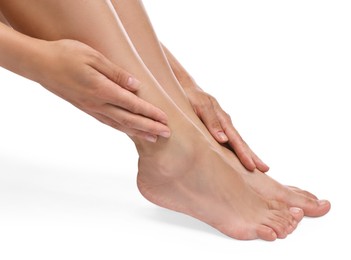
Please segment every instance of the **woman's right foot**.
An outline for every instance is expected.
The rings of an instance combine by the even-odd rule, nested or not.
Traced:
[[[234,153],[223,146],[222,153],[226,158],[229,163],[236,171],[240,173],[243,178],[250,187],[262,196],[267,199],[271,199],[276,200],[282,202],[290,207],[296,207],[301,208],[304,212],[305,216],[316,217],[322,216],[328,213],[331,207],[330,202],[326,200],[319,200],[316,196],[309,192],[300,189],[296,187],[289,186],[283,185],[276,181],[266,174],[261,172],[256,169],[252,172],[250,172],[246,169],[244,167]]]
[[[298,223],[303,218],[303,211],[298,208],[288,208],[287,204],[265,199],[259,195],[243,180],[242,176],[226,163],[222,156],[209,145],[207,141],[198,134],[193,136],[186,143],[185,138],[176,139],[172,137],[168,140],[161,139],[155,144],[149,144],[141,149],[138,146],[139,156],[139,170],[137,182],[139,190],[145,198],[159,206],[190,215],[212,226],[228,236],[242,240],[258,238],[271,241],[277,238],[284,238],[295,229]]]
[[[251,172],[246,169],[233,151],[226,144],[224,145],[219,144],[213,137],[204,125],[192,111],[189,112],[192,123],[197,126],[199,130],[205,137],[210,144],[212,148],[216,149],[217,151],[237,173],[240,173],[243,178],[252,189],[258,193],[264,198],[270,200],[275,200],[283,203],[291,207],[297,207],[302,209],[306,216],[315,217],[323,216],[329,211],[331,206],[329,201],[325,200],[320,200],[313,194],[295,187],[283,185],[273,179],[266,174],[262,173],[257,169]],[[263,162],[261,166],[264,166]]]

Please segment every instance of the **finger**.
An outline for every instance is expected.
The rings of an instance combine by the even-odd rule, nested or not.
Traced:
[[[224,132],[224,131],[219,120],[211,102],[205,105],[197,107],[196,110],[200,119],[201,119],[213,137],[220,143],[224,143],[228,141],[228,138]]]
[[[258,170],[260,170],[262,172],[267,172],[269,170],[269,166],[262,161],[251,149],[249,146],[250,151],[252,154],[252,158]]]
[[[141,83],[132,75],[128,72],[117,65],[113,63],[103,55],[101,54],[102,55],[97,55],[98,57],[93,64],[91,64],[92,67],[101,73],[109,79],[121,87],[134,92],[140,89]]]
[[[120,107],[133,113],[138,114],[151,119],[155,121],[158,121],[166,125],[168,120],[167,116],[162,110],[140,98],[133,93],[128,91],[109,81],[105,81],[104,86],[104,91],[100,94],[100,98],[102,98],[108,103],[114,106]]]
[[[110,118],[125,128],[129,129],[133,129],[151,134],[152,135],[156,135],[161,136],[166,138],[170,137],[171,132],[169,128],[165,125],[161,123],[145,117],[141,115],[135,114],[128,111],[112,105],[106,104],[101,112],[106,116]]]
[[[255,163],[251,156],[251,154],[248,148],[248,147],[239,134],[232,124],[232,123],[229,116],[228,117],[224,111],[222,113],[218,114],[218,117],[226,135],[228,138],[228,142],[229,144],[232,148],[239,159],[246,169],[253,171],[256,167]]]
[[[222,124],[222,128],[225,129],[225,133],[227,134],[229,141],[230,146],[233,148],[239,159],[247,169],[252,171],[256,168],[263,172],[268,172],[269,168],[251,149],[244,141],[238,132],[234,127],[230,118],[215,99],[212,100],[214,109],[216,110],[217,116]]]
[[[117,130],[123,132],[129,136],[134,137],[138,137],[150,142],[154,143],[157,141],[158,137],[159,136],[155,135],[145,132],[134,129],[128,128],[125,127],[113,120],[106,116],[102,114],[96,114],[94,115],[93,115],[97,120]]]

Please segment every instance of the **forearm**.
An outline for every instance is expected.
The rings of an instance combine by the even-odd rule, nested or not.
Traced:
[[[41,44],[42,40],[36,39],[25,35],[18,32],[4,24],[0,22],[0,66],[13,72],[19,75],[23,76],[32,80],[36,80],[36,77],[33,72],[35,71],[34,67],[40,63]]]
[[[195,81],[192,77],[181,64],[167,48],[161,43],[164,52],[173,72],[179,82],[184,89],[197,87],[197,85]]]

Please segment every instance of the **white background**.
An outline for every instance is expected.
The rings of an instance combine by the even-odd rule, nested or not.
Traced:
[[[0,68],[0,259],[237,259],[308,259],[340,257],[347,260],[351,255],[349,249],[351,192],[349,180],[350,170],[350,101],[351,39],[350,35],[351,11],[349,1],[232,1],[144,0],[145,5],[160,39],[169,47],[202,87],[214,96],[231,116],[235,125],[252,148],[271,166],[270,175],[284,184],[296,185],[332,202],[332,208],[329,214],[321,218],[305,218],[294,233],[285,239],[273,242],[255,241],[237,241],[226,237],[210,227],[190,217],[162,209],[147,202],[138,192],[135,184],[137,155],[131,141],[123,134],[103,125],[36,84]]]

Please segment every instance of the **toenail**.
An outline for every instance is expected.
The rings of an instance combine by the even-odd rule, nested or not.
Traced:
[[[320,206],[324,206],[324,205],[328,204],[328,201],[326,200],[319,200],[317,201]]]
[[[292,213],[299,214],[302,210],[301,209],[296,207],[292,207],[291,209],[290,207],[290,212]]]
[[[277,235],[273,230],[271,233],[272,237],[274,240],[277,239]]]

